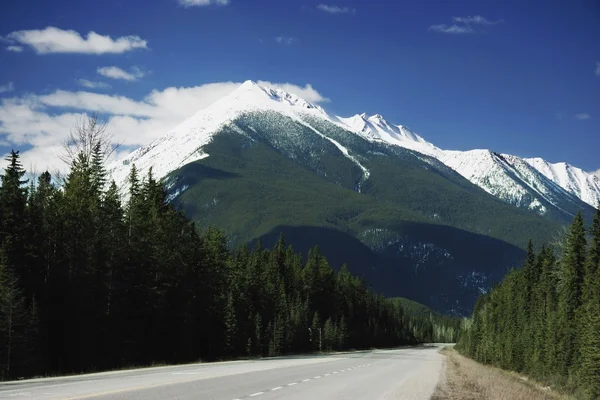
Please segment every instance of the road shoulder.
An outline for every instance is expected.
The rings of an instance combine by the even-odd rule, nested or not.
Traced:
[[[572,398],[553,392],[547,387],[543,387],[518,374],[490,366],[481,364],[461,355],[450,346],[440,351],[444,357],[442,375],[431,400],[498,400],[503,399],[526,400],[537,400],[556,399],[564,400]]]

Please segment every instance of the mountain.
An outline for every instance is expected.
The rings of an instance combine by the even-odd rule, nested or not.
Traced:
[[[509,268],[520,264],[528,238],[547,242],[578,206],[590,212],[589,206],[520,159],[485,151],[478,155],[443,151],[405,127],[390,124],[380,115],[343,118],[330,114],[322,108],[281,90],[262,87],[248,81],[231,94],[191,117],[162,138],[135,151],[110,167],[114,179],[125,188],[131,165],[135,164],[143,175],[151,166],[155,177],[163,178],[172,202],[202,226],[214,225],[224,230],[233,246],[260,241],[271,246],[281,232],[297,251],[305,252],[316,243],[335,267],[347,263],[352,272],[361,275],[378,290],[390,295],[408,297],[440,311],[464,314],[469,312],[477,296],[503,277]],[[505,198],[495,188],[505,188]]]
[[[579,168],[573,166],[563,162],[551,164],[540,158],[524,159],[529,164],[545,176],[569,192],[578,197],[585,202],[595,207],[600,204],[600,177],[590,173],[585,172]]]
[[[501,154],[487,150],[473,150],[464,152],[454,151],[446,151],[439,159],[444,163],[458,172],[470,181],[496,197],[516,206],[534,211],[539,214],[563,223],[568,223],[579,210],[585,210],[588,217],[592,211],[589,205],[576,195],[566,190],[560,185],[547,177],[524,159],[506,154]]]

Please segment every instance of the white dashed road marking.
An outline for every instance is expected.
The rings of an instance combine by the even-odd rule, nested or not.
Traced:
[[[321,379],[322,377],[326,377],[343,372],[350,371],[355,369],[365,367],[371,365],[375,363],[371,363],[369,364],[365,364],[352,367],[347,369],[343,369],[338,371],[334,371],[331,373],[327,373],[322,375],[316,376],[312,379]],[[307,378],[299,382],[292,382],[287,384],[288,387],[294,386],[304,382],[308,382],[312,378]],[[252,394],[246,396],[249,397],[253,397],[260,396],[266,392],[263,391]],[[279,390],[283,388],[283,386],[279,386],[274,388],[270,389],[270,391],[275,391]],[[233,400],[240,400],[239,398]]]

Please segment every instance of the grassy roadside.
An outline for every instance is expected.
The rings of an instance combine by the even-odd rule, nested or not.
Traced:
[[[444,371],[433,396],[431,400],[485,400],[541,400],[552,399],[569,400],[575,398],[559,394],[518,374],[482,364],[461,355],[451,347],[446,347],[441,352],[444,356]]]

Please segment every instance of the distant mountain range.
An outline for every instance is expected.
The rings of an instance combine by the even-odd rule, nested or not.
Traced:
[[[164,178],[171,200],[202,225],[213,224],[224,230],[234,246],[259,240],[272,241],[282,232],[299,251],[318,244],[333,263],[347,263],[353,272],[361,274],[377,289],[389,295],[409,297],[441,311],[464,313],[469,311],[477,295],[499,280],[510,267],[520,264],[528,237],[545,242],[580,209],[589,217],[600,200],[600,179],[568,164],[551,164],[539,159],[524,159],[487,150],[449,151],[438,148],[404,126],[391,124],[379,115],[342,118],[281,89],[269,89],[248,80],[234,92],[194,115],[160,139],[131,153],[111,166],[112,178],[125,187],[132,163],[144,174],[151,166],[155,177]]]

